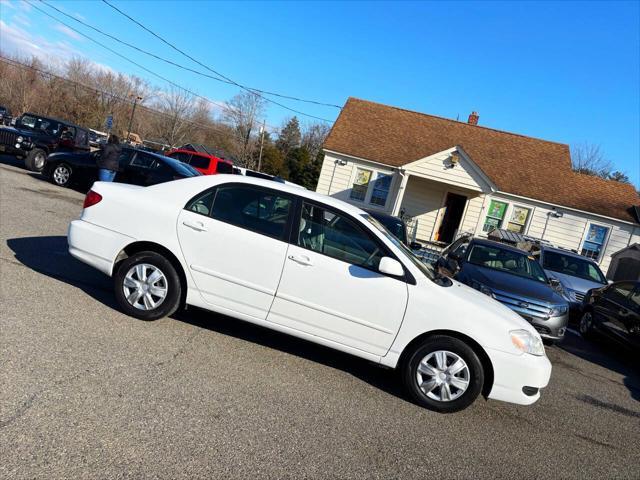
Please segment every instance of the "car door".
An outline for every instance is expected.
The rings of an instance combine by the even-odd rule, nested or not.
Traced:
[[[261,320],[265,319],[274,297],[281,274],[287,251],[287,241],[294,201],[293,197],[278,191],[252,185],[231,183],[222,185],[204,192],[189,202],[179,215],[177,228],[181,249],[195,284],[205,302],[219,311],[238,312]]]
[[[157,161],[155,157],[147,153],[138,151],[132,156],[130,161],[124,170],[124,176],[124,182],[136,185],[145,186],[152,184],[151,179]]]
[[[634,290],[628,298],[628,306],[629,314],[624,319],[628,332],[629,343],[635,352],[640,352],[640,284],[636,283]]]
[[[611,285],[605,290],[601,297],[600,301],[596,307],[596,315],[602,329],[616,340],[626,343],[629,341],[628,334],[628,330],[625,324],[625,318],[629,316],[629,311],[627,307],[628,300],[634,288],[633,282],[619,282]]]
[[[382,243],[367,229],[349,216],[326,206],[305,200],[301,204],[288,250],[282,277],[272,306],[267,319],[272,322],[343,345],[376,355],[385,355],[395,337],[403,318],[408,298],[408,290],[404,279],[387,276],[378,272],[377,268],[381,258],[390,255]]]

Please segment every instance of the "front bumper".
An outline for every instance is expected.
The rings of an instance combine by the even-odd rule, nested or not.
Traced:
[[[488,398],[523,405],[529,405],[535,403],[540,397],[540,390],[548,385],[552,368],[551,364],[546,355],[538,356],[527,354],[516,355],[493,349],[485,349],[492,363],[494,371],[494,382]]]
[[[14,144],[0,144],[0,154],[4,154],[23,157],[27,155],[29,150],[21,148],[16,148]]]

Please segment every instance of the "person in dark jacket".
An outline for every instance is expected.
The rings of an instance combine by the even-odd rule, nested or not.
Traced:
[[[99,170],[98,180],[101,181],[112,182],[114,179],[119,166],[119,158],[121,151],[120,143],[118,137],[115,135],[110,135],[106,144],[103,145],[101,154],[98,158],[97,162],[97,166]]]

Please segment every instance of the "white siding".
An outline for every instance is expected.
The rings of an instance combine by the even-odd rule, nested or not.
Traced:
[[[342,199],[348,198],[348,191],[351,187],[350,183],[353,169],[353,163],[347,161],[345,165],[341,165],[337,162],[344,159],[326,154],[323,163],[316,190],[316,192],[336,197]]]
[[[405,166],[406,171],[412,174],[447,184],[477,191],[482,191],[483,187],[486,183],[472,168],[469,162],[461,154],[459,163],[452,168],[451,167],[450,159],[451,151],[445,151],[411,163]]]
[[[470,233],[474,232],[481,216],[485,195],[483,194],[468,199],[466,211],[463,218],[460,232]]]
[[[528,200],[524,200],[504,194],[492,194],[489,198],[507,202],[510,206],[505,215],[506,220],[513,205],[525,206],[532,209],[531,219],[525,233],[533,237],[544,239],[559,247],[576,250],[580,252],[584,237],[587,231],[588,225],[592,223],[609,228],[609,235],[606,241],[604,252],[599,262],[601,269],[606,272],[610,262],[612,254],[628,245],[632,240],[631,236],[634,226],[611,219],[607,219],[586,213],[574,211],[559,207],[556,209],[564,214],[560,219],[547,215],[553,211],[552,207],[546,204]],[[479,218],[476,233],[481,233],[485,217],[484,208]],[[485,208],[490,203],[486,202]],[[635,230],[640,234],[640,229]]]
[[[410,177],[408,181],[403,199],[401,208],[405,210],[405,214],[412,217],[417,224],[416,239],[424,241],[431,240],[435,225],[438,218],[446,189],[446,186],[417,177]]]

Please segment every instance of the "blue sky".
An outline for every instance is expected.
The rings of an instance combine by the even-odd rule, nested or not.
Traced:
[[[640,11],[638,2],[570,2],[338,3],[307,2],[285,3],[241,3],[146,1],[127,2],[114,0],[115,4],[214,69],[246,85],[340,105],[351,96],[451,118],[465,119],[473,109],[480,113],[480,125],[571,144],[586,142],[599,144],[609,159],[640,186]],[[35,54],[52,59],[78,54],[115,70],[138,75],[161,87],[162,82],[55,23],[23,2],[0,0],[1,49]],[[55,6],[117,36],[176,61],[198,68],[99,1],[52,1]],[[141,64],[214,101],[226,101],[239,89],[178,70],[117,45],[116,49]],[[291,107],[332,121],[339,114],[337,109],[286,101]],[[277,126],[292,113],[270,105],[266,122]],[[112,42],[65,18],[66,22],[112,46]]]

